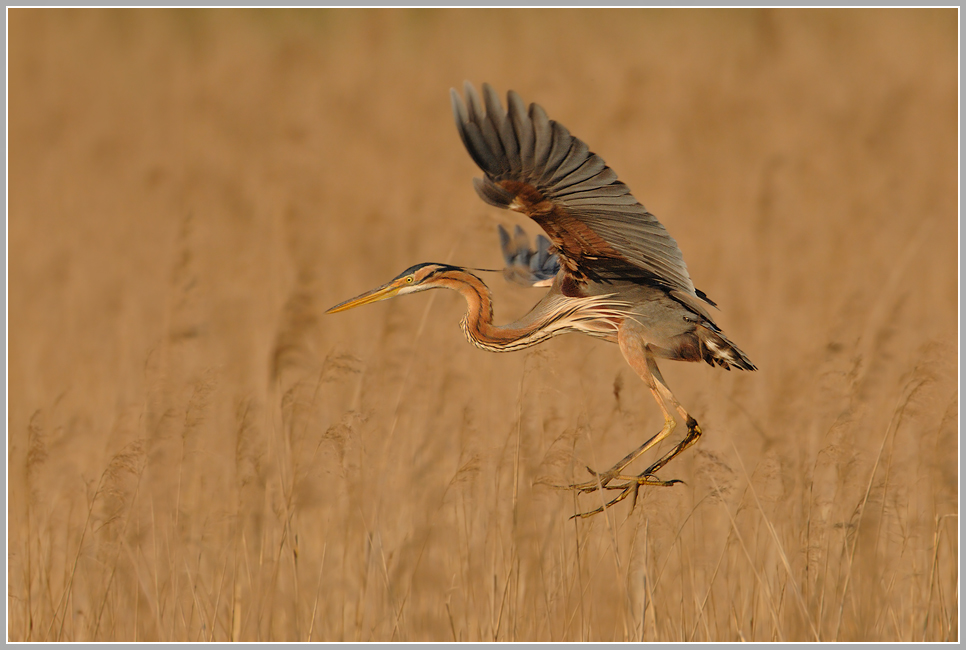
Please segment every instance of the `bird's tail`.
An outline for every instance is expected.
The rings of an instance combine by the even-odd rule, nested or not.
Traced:
[[[739,369],[751,371],[757,370],[756,366],[752,363],[748,357],[719,330],[708,322],[697,327],[695,332],[700,343],[700,350],[702,358],[710,365],[718,365],[729,371],[732,367]]]

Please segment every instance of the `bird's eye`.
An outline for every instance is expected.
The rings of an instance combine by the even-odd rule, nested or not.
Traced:
[[[413,278],[412,276],[408,276],[406,279],[407,283],[411,283],[413,282]]]

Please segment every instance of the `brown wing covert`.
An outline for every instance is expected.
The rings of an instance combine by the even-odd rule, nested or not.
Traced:
[[[497,207],[523,212],[543,227],[560,256],[562,265],[573,275],[597,281],[629,280],[652,283],[665,287],[673,296],[702,311],[711,301],[693,287],[679,247],[660,222],[636,200],[610,167],[561,124],[548,118],[541,106],[531,103],[528,110],[516,92],[508,92],[506,112],[493,88],[483,83],[483,100],[468,82],[464,86],[465,104],[456,91],[451,89],[453,112],[460,136],[473,161],[486,173],[484,179],[474,179],[474,185],[482,200]]]

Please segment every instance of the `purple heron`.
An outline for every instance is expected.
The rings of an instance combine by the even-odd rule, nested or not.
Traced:
[[[501,239],[508,264],[507,278],[551,288],[527,315],[508,325],[494,325],[490,290],[480,278],[462,267],[428,262],[412,266],[384,285],[330,308],[328,314],[397,296],[437,288],[451,288],[464,296],[468,309],[460,325],[471,343],[485,350],[500,352],[525,349],[559,334],[579,332],[617,343],[626,361],[646,384],[664,415],[664,427],[603,473],[589,469],[591,480],[566,487],[584,493],[605,490],[619,491],[616,497],[582,516],[594,515],[632,495],[634,502],[642,485],[668,486],[681,481],[659,479],[655,473],[698,440],[702,432],[698,424],[670,392],[655,360],[705,361],[711,365],[752,371],[757,367],[724,335],[707,311],[716,304],[692,284],[680,248],[658,220],[637,200],[603,160],[535,103],[526,108],[517,92],[507,94],[508,110],[504,110],[496,91],[484,83],[482,101],[471,83],[464,83],[465,102],[451,89],[452,108],[462,143],[485,177],[473,180],[478,195],[490,205],[523,213],[542,226],[552,247],[538,239],[536,252],[530,250],[520,230],[513,239],[501,228]],[[628,465],[669,436],[675,428],[674,410],[688,427],[685,437],[640,474],[624,472]]]

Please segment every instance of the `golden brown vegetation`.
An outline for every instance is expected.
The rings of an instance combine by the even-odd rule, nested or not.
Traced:
[[[957,11],[13,11],[9,13],[9,233],[8,638],[12,640],[950,640],[958,639],[957,148]],[[515,219],[478,201],[469,179],[477,174],[452,125],[447,90],[465,79],[518,90],[598,151],[679,241],[696,284],[722,306],[719,322],[761,371],[729,374],[700,364],[664,363],[665,376],[707,435],[661,475],[687,481],[583,522],[567,516],[600,503],[546,486],[585,477],[583,466],[606,467],[661,425],[660,413],[615,346],[572,335],[520,354],[490,355],[467,344],[457,326],[464,305],[456,294],[433,292],[323,318],[324,309],[425,260],[489,267],[500,265],[495,226]],[[522,314],[539,296],[492,277],[500,323]]]

